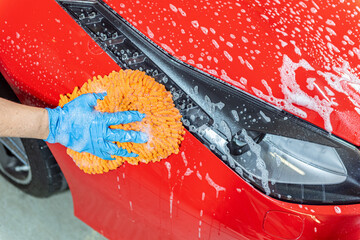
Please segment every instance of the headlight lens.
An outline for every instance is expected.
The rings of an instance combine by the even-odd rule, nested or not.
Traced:
[[[260,143],[261,149],[261,156],[269,172],[269,181],[276,183],[305,184],[310,184],[314,183],[321,184],[338,184],[343,182],[346,180],[347,172],[335,148],[323,145],[285,137],[268,134]],[[243,154],[246,155],[240,159],[246,163],[240,164],[251,170],[251,166],[247,165],[246,162],[252,162],[255,154]],[[256,171],[252,174],[256,175]]]
[[[145,70],[147,74],[152,76],[159,82],[164,84],[172,93],[175,104],[182,114],[185,127],[214,153],[225,162],[243,178],[258,189],[273,197],[284,200],[301,203],[332,204],[340,204],[360,202],[360,157],[359,150],[354,146],[314,126],[307,122],[266,103],[209,75],[203,73],[175,59],[160,49],[102,2],[91,1],[74,1],[58,0],[58,2],[109,55],[123,68]]]

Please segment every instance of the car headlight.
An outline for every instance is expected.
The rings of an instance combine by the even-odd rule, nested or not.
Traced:
[[[103,2],[58,0],[58,2],[103,49],[123,68],[137,69],[145,71],[172,92],[175,104],[182,114],[185,127],[215,154],[226,163],[244,179],[257,188],[272,197],[293,202],[319,204],[340,204],[360,202],[360,186],[359,182],[360,160],[359,150],[354,146],[339,138],[295,116],[270,105],[232,86],[179,61],[159,48],[122,18]]]

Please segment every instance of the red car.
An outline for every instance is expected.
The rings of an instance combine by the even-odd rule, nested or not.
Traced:
[[[3,146],[0,150],[0,170],[8,179],[28,193],[39,196],[48,196],[69,186],[73,197],[76,216],[110,239],[360,239],[360,127],[360,41],[360,7],[357,1],[328,1],[314,0],[292,1],[188,1],[104,0],[64,0],[32,1],[0,1],[0,70],[6,81],[1,82],[2,91],[7,83],[22,103],[37,106],[57,106],[60,94],[70,92],[93,76],[104,75],[121,68],[139,69],[152,76],[172,93],[175,104],[180,110],[187,131],[179,153],[159,162],[134,166],[125,163],[115,171],[99,175],[87,175],[77,167],[60,144],[49,145],[54,159],[42,141],[1,138]]]

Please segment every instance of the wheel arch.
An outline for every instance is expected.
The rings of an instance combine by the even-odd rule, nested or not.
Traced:
[[[0,71],[0,97],[16,102],[20,102],[17,96],[14,91],[6,80],[2,73]]]

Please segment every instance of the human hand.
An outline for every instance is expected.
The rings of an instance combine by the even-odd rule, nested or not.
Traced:
[[[114,160],[110,155],[115,155],[125,157],[137,157],[138,155],[134,153],[130,153],[126,150],[118,147],[114,141],[119,142],[126,142],[145,143],[149,139],[145,133],[133,131],[127,131],[119,129],[110,129],[109,126],[112,125],[125,124],[136,121],[141,121],[146,115],[135,111],[129,111],[110,113],[96,111],[94,108],[97,104],[98,99],[103,100],[107,93],[88,93],[80,96],[63,106],[63,108],[59,107],[52,109],[47,108],[49,119],[49,135],[45,141],[52,143],[59,143],[69,148],[78,152],[87,152],[106,160]]]

